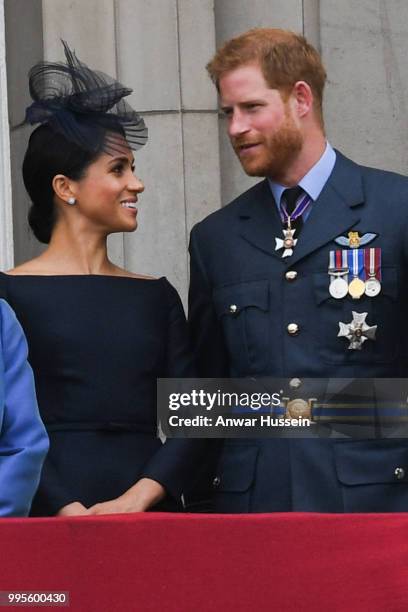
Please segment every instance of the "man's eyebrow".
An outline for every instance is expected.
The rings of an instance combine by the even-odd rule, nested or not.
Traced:
[[[238,108],[239,107],[244,107],[256,104],[264,105],[265,101],[261,99],[257,98],[250,99],[241,101],[237,103]],[[228,111],[232,109],[232,105],[222,105],[221,104],[220,109],[224,112]]]

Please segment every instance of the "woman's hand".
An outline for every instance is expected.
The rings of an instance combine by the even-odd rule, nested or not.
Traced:
[[[104,502],[96,504],[87,510],[87,515],[94,515],[120,513],[144,512],[156,504],[164,498],[166,494],[164,487],[156,481],[148,478],[142,478],[131,488],[118,498]]]
[[[71,516],[79,516],[88,514],[88,509],[79,502],[73,502],[63,507],[57,512],[56,516],[68,517]]]

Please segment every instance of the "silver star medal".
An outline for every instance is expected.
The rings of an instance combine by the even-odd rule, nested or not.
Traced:
[[[284,239],[276,237],[275,239],[276,243],[275,251],[283,248],[284,250],[282,256],[282,258],[290,256],[293,254],[293,248],[297,243],[297,239],[293,238],[296,229],[292,230],[289,226],[289,228],[283,230]]]
[[[366,325],[366,318],[369,313],[359,313],[352,311],[353,320],[347,324],[340,322],[339,323],[340,330],[337,337],[346,337],[350,342],[348,349],[353,350],[361,350],[364,343],[367,339],[371,340],[375,340],[375,337],[377,329],[377,325],[373,326]]]

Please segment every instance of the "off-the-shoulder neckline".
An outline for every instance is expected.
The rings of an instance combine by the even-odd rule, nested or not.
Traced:
[[[117,279],[122,279],[144,281],[159,281],[167,279],[165,276],[157,277],[158,278],[150,277],[142,277],[119,275],[91,274],[58,274],[54,275],[28,274],[8,274],[4,272],[0,272],[0,275],[4,276],[8,278],[94,278]]]

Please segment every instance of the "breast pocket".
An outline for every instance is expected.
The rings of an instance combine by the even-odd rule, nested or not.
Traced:
[[[250,282],[235,284],[217,288],[214,292],[213,298],[217,315],[221,322],[229,353],[230,359],[234,373],[238,376],[266,372],[270,357],[269,290],[269,284],[266,280]]]
[[[379,295],[375,297],[363,296],[359,299],[353,299],[349,296],[342,299],[333,299],[329,293],[329,277],[327,273],[319,273],[314,275],[314,290],[319,324],[316,329],[318,337],[322,360],[327,363],[349,364],[376,363],[389,363],[397,359],[400,330],[398,318],[399,314],[396,304],[398,297],[398,276],[396,268],[384,268],[383,273],[381,291]],[[375,340],[367,339],[360,350],[349,349],[349,340],[344,337],[338,337],[340,321],[348,325],[353,319],[353,311],[357,313],[367,313],[366,324],[370,326],[377,326]]]

